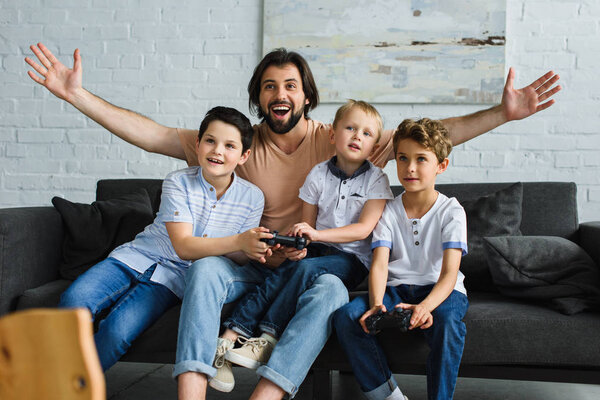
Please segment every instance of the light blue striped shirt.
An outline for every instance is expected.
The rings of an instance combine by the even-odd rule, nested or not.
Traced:
[[[224,194],[217,200],[216,191],[202,176],[201,167],[196,166],[172,172],[163,181],[161,200],[159,211],[153,223],[149,225],[131,241],[115,249],[109,256],[118,259],[134,270],[142,273],[157,262],[157,266],[150,280],[164,285],[181,298],[185,287],[185,274],[192,262],[178,257],[171,243],[166,227],[165,222],[184,222],[193,224],[193,235],[199,237],[225,237],[246,231],[259,225],[264,206],[264,197],[259,188],[234,174],[233,182]]]

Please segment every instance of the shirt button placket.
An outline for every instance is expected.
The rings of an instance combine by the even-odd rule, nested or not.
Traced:
[[[346,184],[346,180],[342,181],[342,185],[339,186],[339,197],[338,204],[335,211],[336,215],[338,211],[345,215],[346,211],[346,207],[349,187]],[[336,216],[336,222],[337,220],[337,215]]]
[[[216,203],[217,201],[215,192],[216,192],[214,188],[213,187],[209,187],[209,192],[212,192],[209,194],[209,198],[212,198],[213,203],[210,207],[209,211],[209,215],[207,223],[205,230],[210,226],[210,223],[212,219],[212,212],[216,207]],[[207,238],[209,234],[204,233],[202,236],[203,238]]]
[[[421,244],[420,241],[419,234],[420,224],[418,220],[414,220],[412,221],[413,229],[413,233],[415,240],[414,244],[416,245],[414,246],[418,246]]]

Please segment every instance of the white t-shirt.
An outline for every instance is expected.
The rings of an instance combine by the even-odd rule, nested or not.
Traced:
[[[342,227],[350,224],[357,223],[365,203],[372,199],[393,199],[393,194],[390,188],[388,176],[380,169],[367,160],[350,178],[336,166],[335,157],[327,161],[317,164],[310,172],[299,192],[299,197],[307,203],[319,206],[315,228],[319,230]],[[370,244],[371,240],[371,234],[366,239],[347,243],[327,243],[327,245],[337,248],[348,253],[355,254],[364,265],[369,267],[371,258]]]
[[[450,198],[440,193],[432,208],[420,219],[408,219],[402,200],[403,194],[388,202],[381,218],[373,233],[372,249],[379,247],[387,247],[391,249],[388,271],[388,286],[397,286],[401,284],[426,285],[435,284],[438,280],[441,272],[443,251],[449,248],[461,248],[463,255],[467,254],[467,236],[466,215],[464,209],[455,198]],[[467,295],[464,285],[464,276],[459,270],[455,290]]]

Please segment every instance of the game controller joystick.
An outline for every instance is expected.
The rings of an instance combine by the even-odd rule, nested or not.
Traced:
[[[280,244],[289,247],[294,247],[298,250],[303,250],[306,246],[306,239],[302,237],[281,235],[276,231],[272,231],[273,238],[265,238],[259,239],[266,243],[270,246],[275,246],[273,245]]]
[[[410,325],[410,321],[412,314],[412,310],[407,310],[395,309],[385,313],[381,312],[376,314],[373,314],[366,318],[365,324],[370,333],[373,334],[380,330],[388,328],[397,328],[402,332],[407,332]]]

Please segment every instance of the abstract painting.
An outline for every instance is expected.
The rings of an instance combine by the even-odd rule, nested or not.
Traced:
[[[263,54],[279,46],[301,53],[309,62],[319,88],[321,101],[335,103],[351,98],[378,103],[495,103],[500,101],[504,79],[506,0],[473,1],[469,0],[326,0],[314,1],[306,0],[284,1],[264,0]]]

